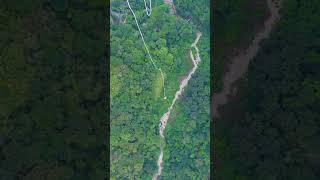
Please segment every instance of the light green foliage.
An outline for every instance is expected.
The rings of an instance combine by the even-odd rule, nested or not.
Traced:
[[[158,126],[160,118],[167,110],[170,105],[175,93],[179,87],[179,80],[183,76],[192,68],[191,62],[188,58],[190,45],[193,41],[195,37],[195,29],[193,25],[189,24],[184,20],[169,14],[167,5],[161,5],[153,7],[152,13],[151,17],[147,17],[140,7],[133,1],[132,5],[137,15],[142,31],[151,54],[158,67],[164,71],[165,79],[165,84],[168,100],[163,100],[163,90],[162,79],[159,72],[153,67],[144,47],[142,41],[131,13],[128,8],[124,8],[124,12],[128,14],[127,19],[125,23],[118,22],[111,25],[111,84],[115,86],[111,88],[111,155],[111,177],[117,179],[125,178],[150,179],[156,171],[157,167],[156,163],[160,150],[161,140],[158,131]],[[121,4],[121,6],[112,7],[114,11],[120,11],[121,7],[127,4]]]
[[[185,19],[189,20],[201,28],[201,30],[205,31],[209,34],[210,26],[210,0],[199,0],[195,1],[187,0],[173,0],[175,6],[178,14]],[[211,3],[213,3],[212,0]]]
[[[163,178],[168,179],[175,179],[176,174],[180,174],[180,180],[184,177],[207,177],[209,167],[209,37],[205,33],[197,45],[201,50],[202,63],[186,89],[183,96],[174,107],[174,111],[166,129],[166,139],[165,143],[160,138],[158,125],[161,117],[167,110],[176,92],[179,88],[179,82],[192,69],[192,63],[189,54],[190,46],[196,36],[197,31],[207,31],[203,29],[196,29],[195,25],[175,15],[169,15],[168,6],[158,2],[154,3],[151,17],[147,17],[140,1],[131,1],[132,6],[136,14],[150,52],[157,65],[164,71],[167,100],[163,100],[163,88],[161,74],[156,71],[149,60],[131,13],[128,8],[123,8],[127,3],[114,2],[113,10],[127,15],[126,23],[116,22],[111,25],[111,84],[115,84],[111,91],[111,177],[115,179],[150,179],[157,170],[157,161],[161,144],[164,148],[164,160],[165,164]],[[128,70],[124,73],[118,69],[123,65]],[[174,156],[181,160],[174,161]],[[182,146],[181,141],[186,141]],[[184,157],[188,153],[188,158]],[[184,164],[180,164],[182,160]]]

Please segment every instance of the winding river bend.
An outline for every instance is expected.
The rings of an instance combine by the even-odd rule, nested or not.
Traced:
[[[219,117],[218,111],[218,107],[227,103],[229,94],[231,93],[232,86],[247,70],[250,60],[254,58],[260,48],[260,42],[264,39],[268,38],[273,28],[276,23],[280,18],[279,11],[281,0],[267,0],[267,4],[271,15],[264,23],[264,29],[256,34],[256,35],[250,46],[248,48],[243,54],[240,54],[232,59],[229,67],[229,71],[224,75],[223,80],[223,88],[221,92],[213,95],[212,113],[214,119]]]
[[[196,52],[196,55],[194,56],[191,49],[189,50],[191,61],[192,59],[193,67],[189,72],[188,75],[180,82],[179,89],[175,94],[175,96],[172,102],[170,107],[169,107],[167,112],[161,117],[159,125],[159,133],[163,141],[164,139],[164,131],[168,121],[170,117],[170,115],[176,102],[180,97],[192,76],[198,67],[198,63],[201,61],[199,49],[198,50],[197,44],[202,34],[198,32],[195,41],[191,44],[191,48],[195,48]],[[158,169],[156,173],[153,177],[152,180],[157,180],[160,175],[161,175],[163,167],[163,148],[161,145],[160,150],[160,154],[158,159],[157,162]]]

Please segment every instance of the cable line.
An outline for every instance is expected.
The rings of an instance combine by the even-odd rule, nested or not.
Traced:
[[[132,13],[135,20],[135,22],[139,31],[141,38],[146,49],[148,55],[153,65],[153,67],[161,73],[163,89],[164,95],[164,99],[166,99],[166,91],[164,83],[164,75],[162,69],[157,66],[150,53],[144,38],[143,33],[142,33],[136,16],[130,5],[129,0],[127,0],[127,3],[129,8]],[[148,16],[150,16],[152,11],[152,9],[151,0],[149,0],[149,7],[147,7],[147,5],[146,0],[144,0],[145,8],[146,11]]]

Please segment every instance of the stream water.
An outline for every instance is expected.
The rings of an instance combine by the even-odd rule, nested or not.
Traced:
[[[161,117],[159,125],[159,133],[162,140],[163,142],[165,138],[164,135],[164,131],[168,121],[170,117],[170,115],[176,102],[181,96],[184,90],[192,76],[198,67],[198,63],[201,61],[199,49],[198,50],[197,44],[202,34],[199,31],[196,35],[196,37],[195,41],[191,44],[191,48],[193,48],[197,51],[195,56],[192,52],[192,49],[189,50],[191,60],[192,60],[193,65],[192,69],[188,72],[187,76],[183,78],[180,82],[179,89],[175,94],[174,99],[173,99],[171,104],[166,113]],[[147,51],[147,53],[153,65],[156,70],[160,71],[162,78],[162,82],[164,87],[164,77],[162,69],[157,66],[149,52],[148,47],[145,42],[143,34],[141,31],[137,18],[135,14],[130,5],[129,0],[127,0],[127,4],[133,16],[138,29],[142,40],[145,47]],[[161,143],[160,149],[160,153],[158,158],[157,163],[158,168],[157,171],[152,178],[152,180],[157,180],[159,176],[161,176],[162,171],[163,167],[163,157],[164,155],[163,150],[163,146]],[[164,0],[164,3],[169,5],[170,7],[170,13],[173,14],[175,13],[175,8],[172,0]],[[149,17],[151,14],[152,9],[151,4],[151,0],[149,3],[149,8],[147,5],[146,0],[144,0],[145,5],[145,9]],[[166,99],[165,87],[163,88],[164,92],[164,99]]]
[[[280,18],[279,13],[280,0],[267,0],[268,7],[271,15],[264,23],[264,29],[256,34],[255,38],[250,45],[247,50],[235,57],[231,60],[231,64],[229,64],[229,71],[224,75],[223,80],[223,87],[222,91],[218,93],[213,95],[212,102],[213,100],[212,107],[212,114],[214,119],[219,117],[218,111],[218,107],[227,103],[229,94],[231,93],[232,86],[236,81],[242,77],[242,76],[247,70],[250,60],[254,58],[260,48],[260,42],[264,39],[268,38],[274,26],[279,19]]]
[[[194,56],[191,49],[190,50],[190,57],[191,59],[193,64],[193,68],[189,71],[188,75],[180,82],[179,89],[175,94],[175,95],[170,107],[169,107],[167,112],[161,117],[159,125],[159,133],[163,141],[164,139],[164,131],[168,121],[170,117],[170,115],[176,102],[180,97],[192,76],[198,67],[198,63],[201,61],[199,49],[198,50],[197,44],[202,34],[197,32],[197,36],[195,40],[191,45],[191,48],[195,48],[196,52],[196,55]],[[152,180],[157,180],[157,178],[161,175],[163,167],[163,156],[164,156],[163,152],[163,148],[161,145],[160,149],[160,153],[157,162],[158,169],[156,174],[153,176]]]

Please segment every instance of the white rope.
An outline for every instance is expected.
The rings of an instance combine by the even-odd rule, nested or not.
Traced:
[[[155,69],[159,71],[161,74],[163,87],[164,93],[164,99],[166,99],[166,91],[164,83],[164,75],[162,69],[158,67],[157,66],[154,61],[145,42],[144,37],[142,33],[136,16],[130,5],[129,0],[127,0],[127,2],[128,6],[134,17],[136,25],[137,25],[141,38],[145,47],[150,60],[151,60],[152,63]],[[149,7],[147,7],[147,4],[145,0],[144,0],[145,6],[146,11],[148,16],[150,16],[152,11],[151,2],[151,0],[149,2]]]
[[[149,9],[147,6],[146,0],[144,0],[145,8],[146,11],[148,16],[150,16],[152,11],[151,1],[153,0],[149,0]]]

